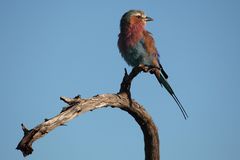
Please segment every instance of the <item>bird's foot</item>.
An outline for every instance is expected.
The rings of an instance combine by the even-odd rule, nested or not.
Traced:
[[[137,67],[141,68],[143,72],[148,72],[149,70],[149,66],[142,64],[141,64]]]
[[[157,71],[155,70],[159,70],[159,68],[153,67],[149,69],[149,73],[152,74],[153,74]]]
[[[139,66],[142,70],[142,71],[146,73],[147,72],[151,73],[152,74],[153,74],[157,71],[155,70],[160,70],[160,68],[154,66],[141,64]]]

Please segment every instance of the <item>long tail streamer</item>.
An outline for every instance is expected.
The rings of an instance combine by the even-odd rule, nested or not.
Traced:
[[[167,81],[167,80],[163,74],[158,70],[154,73],[160,84],[164,86],[169,93],[173,98],[177,104],[183,115],[184,119],[187,119],[188,117],[188,115],[184,108],[178,99],[170,85]]]

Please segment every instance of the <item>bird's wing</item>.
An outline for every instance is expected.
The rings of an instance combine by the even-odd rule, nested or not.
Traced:
[[[144,47],[148,54],[153,56],[153,61],[152,59],[153,66],[158,67],[160,70],[165,79],[169,78],[168,77],[168,76],[164,69],[159,60],[160,57],[157,50],[155,46],[155,43],[153,37],[152,37],[150,32],[146,31],[144,33],[143,31],[144,43]]]

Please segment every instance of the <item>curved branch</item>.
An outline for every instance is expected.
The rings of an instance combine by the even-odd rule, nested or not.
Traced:
[[[22,123],[22,128],[24,132],[24,136],[18,145],[16,149],[21,150],[25,157],[33,152],[32,145],[33,142],[42,137],[55,128],[59,126],[63,125],[74,118],[86,112],[105,107],[110,106],[114,108],[119,108],[129,113],[137,122],[140,126],[142,130],[144,135],[145,149],[145,160],[159,160],[159,145],[158,132],[156,127],[151,117],[142,106],[135,101],[129,98],[130,89],[130,85],[132,80],[137,74],[141,72],[138,67],[137,71],[133,69],[129,76],[126,72],[121,85],[120,93],[116,94],[104,94],[98,95],[88,99],[83,99],[78,96],[72,99],[72,98],[61,97],[60,99],[67,103],[69,106],[63,108],[61,113],[50,119],[45,119],[45,121],[37,126],[30,130],[28,130]],[[127,84],[125,83],[130,82]]]

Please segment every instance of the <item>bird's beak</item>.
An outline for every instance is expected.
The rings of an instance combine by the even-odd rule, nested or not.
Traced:
[[[148,21],[153,21],[154,19],[150,17],[146,17],[145,20]]]

